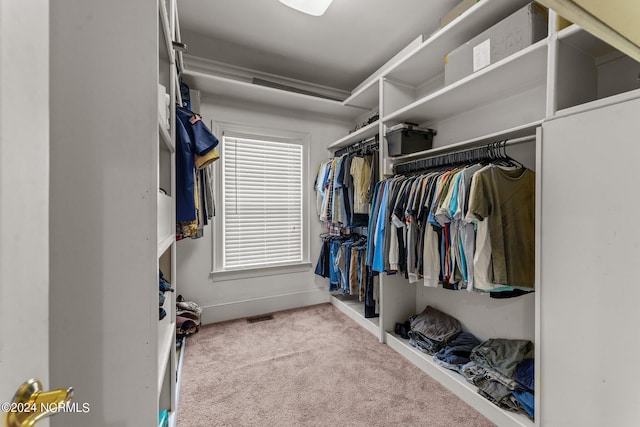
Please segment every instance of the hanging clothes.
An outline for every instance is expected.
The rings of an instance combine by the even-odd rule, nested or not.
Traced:
[[[203,236],[203,228],[210,216],[206,209],[209,204],[213,209],[212,191],[206,187],[211,183],[206,177],[204,169],[219,157],[215,149],[219,142],[203,122],[200,116],[184,108],[176,106],[176,223],[176,236],[178,240],[185,237],[197,238]]]
[[[314,186],[316,193],[316,211],[320,220],[326,223],[328,228],[332,226],[337,229],[350,229],[356,227],[366,227],[369,219],[369,212],[371,176],[376,172],[372,166],[373,160],[378,156],[374,150],[374,154],[347,153],[322,162],[319,167]]]
[[[320,163],[314,185],[316,193],[316,212],[320,220],[324,222],[329,234],[324,237],[315,273],[329,279],[329,291],[358,298],[364,304],[364,317],[377,317],[379,312],[379,291],[377,282],[372,278],[379,273],[372,270],[368,254],[370,234],[370,204],[372,200],[373,188],[377,182],[377,138],[337,151],[336,156]]]
[[[375,317],[379,311],[379,295],[374,286],[372,271],[366,265],[366,236],[355,234],[337,236],[325,235],[315,270],[315,274],[329,279],[329,291],[356,297],[361,301],[365,303],[364,312],[365,317]]]
[[[403,274],[412,283],[422,281],[425,286],[440,286],[454,290],[462,289],[494,292],[519,290],[532,291],[534,283],[534,248],[535,172],[522,167],[515,168],[496,164],[473,164],[424,172],[420,175],[394,177],[380,182],[374,190],[370,222],[367,261],[374,271]]]

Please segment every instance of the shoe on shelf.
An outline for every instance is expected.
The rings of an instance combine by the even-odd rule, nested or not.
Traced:
[[[195,333],[199,331],[199,327],[194,320],[181,316],[176,316],[176,333],[178,337],[186,336]]]
[[[178,295],[176,299],[176,307],[179,311],[180,310],[190,311],[199,315],[202,313],[202,309],[199,305],[192,301],[185,301],[182,295]]]
[[[409,339],[409,335],[408,334],[411,329],[410,322],[408,321],[403,322],[405,323],[396,323],[394,330],[395,333],[405,339]]]
[[[160,307],[159,310],[159,320],[162,320],[167,315],[166,310]]]
[[[159,292],[159,306],[163,306],[163,305],[165,301],[165,297],[163,293],[164,292]]]
[[[176,316],[180,316],[189,319],[193,320],[199,327],[201,324],[201,315],[188,310],[179,310],[176,312]]]

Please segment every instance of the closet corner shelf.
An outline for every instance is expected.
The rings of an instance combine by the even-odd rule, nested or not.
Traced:
[[[529,2],[528,0],[485,0],[478,2],[446,26],[436,32],[384,74],[384,77],[417,87],[444,71],[444,59],[447,54],[468,41],[503,18],[508,16]]]
[[[331,297],[331,303],[361,326],[378,338],[380,338],[380,333],[379,318],[364,318],[364,303],[356,300],[342,299],[333,295]]]
[[[175,147],[170,135],[167,129],[162,124],[160,119],[158,119],[159,131],[161,138],[164,143],[164,144],[171,153],[175,153]]]
[[[572,24],[558,32],[557,36],[559,41],[568,45],[594,58],[600,57],[616,50],[614,47],[594,36],[576,24]]]
[[[464,149],[479,145],[488,144],[502,140],[518,138],[535,134],[535,128],[541,125],[545,121],[541,119],[533,122],[512,128],[471,139],[438,147],[432,148],[427,150],[390,158],[391,162],[394,164],[416,159]]]
[[[172,350],[173,341],[175,333],[175,323],[170,320],[168,314],[165,318],[159,321],[158,330],[158,398],[159,398],[170,360],[170,354]]]
[[[342,102],[343,105],[365,108],[371,110],[375,108],[379,105],[379,78],[375,78],[361,88],[352,93],[349,97]]]
[[[551,120],[576,114],[616,104],[634,99],[640,98],[640,89],[634,90],[592,101],[560,110],[558,110],[554,116],[548,119]]]
[[[546,84],[547,58],[547,50],[548,40],[544,39],[514,54],[452,84],[444,87],[382,118],[383,122],[389,122],[398,123],[404,121],[423,123],[446,118],[464,111],[469,111],[477,107],[505,98],[526,88],[530,88]]]
[[[375,122],[357,130],[354,132],[338,140],[331,144],[326,148],[329,150],[335,150],[346,147],[360,141],[364,140],[373,136],[377,134],[379,130],[379,121],[375,121]]]
[[[450,370],[444,368],[437,364],[431,357],[419,351],[410,345],[408,341],[401,338],[393,333],[386,332],[386,343],[392,348],[401,354],[419,368],[454,393],[471,406],[493,422],[499,426],[532,427],[536,424],[524,415],[504,410],[495,405],[491,402],[480,395],[477,391],[477,387],[467,382],[462,375]]]
[[[266,105],[272,108],[280,108],[293,111],[319,114],[342,121],[354,120],[365,112],[366,109],[349,106],[345,106],[339,101],[257,85],[247,82],[214,75],[186,69],[182,76],[192,89],[199,89],[203,92],[215,95],[220,98],[245,101],[255,104]]]

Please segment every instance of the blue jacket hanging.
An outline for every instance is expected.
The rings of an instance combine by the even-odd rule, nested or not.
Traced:
[[[196,212],[194,196],[194,162],[195,156],[204,156],[216,147],[219,142],[197,114],[177,106],[176,114],[176,222],[196,221]]]

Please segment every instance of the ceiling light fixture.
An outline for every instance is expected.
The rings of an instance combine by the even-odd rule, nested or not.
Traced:
[[[319,16],[323,15],[333,0],[278,0],[283,4],[299,11],[313,16]]]

